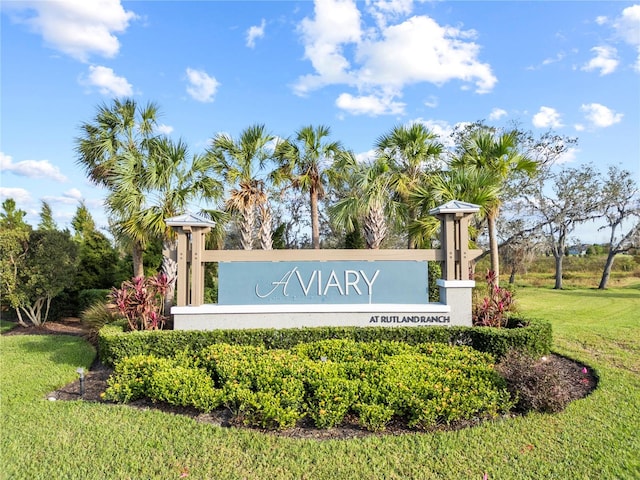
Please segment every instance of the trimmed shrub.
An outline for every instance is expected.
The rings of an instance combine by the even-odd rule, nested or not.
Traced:
[[[149,393],[150,389],[150,384],[153,374],[157,371],[174,367],[175,362],[169,359],[150,356],[138,355],[136,356],[122,359],[115,367],[113,375],[108,379],[107,383],[108,387],[103,395],[104,399],[112,401],[125,403],[146,397],[150,397]]]
[[[343,365],[329,360],[325,361],[307,362],[307,367],[305,371],[306,412],[318,428],[329,428],[340,424],[351,407],[356,397],[357,385],[354,381],[347,378],[345,369]]]
[[[149,382],[147,395],[152,399],[165,402],[172,405],[189,407],[193,407],[200,411],[209,412],[220,406],[223,401],[223,392],[214,388],[213,382],[205,370],[178,365],[171,367],[167,366],[153,372]]]
[[[293,353],[281,350],[267,350],[262,347],[216,344],[206,348],[196,355],[196,363],[204,368],[218,387],[224,390],[223,403],[247,424],[272,429],[282,429],[292,427],[301,416],[304,397],[303,373],[305,367]]]
[[[348,413],[358,414],[359,423],[367,429],[381,431],[393,417],[404,418],[409,426],[419,429],[429,429],[439,424],[479,417],[492,417],[511,408],[513,403],[504,381],[494,370],[492,356],[466,347],[426,344],[411,346],[389,342],[365,343],[339,339],[322,341],[288,350],[268,349],[261,347],[215,344],[196,354],[184,352],[174,359],[162,359],[151,356],[137,356],[123,359],[117,364],[105,395],[108,400],[125,402],[144,397],[177,405],[191,406],[205,412],[224,404],[234,413],[237,421],[267,429],[285,429],[293,426],[305,416],[319,428],[328,428],[341,424]],[[326,357],[324,353],[335,356],[336,361]]]
[[[538,320],[511,318],[507,328],[472,327],[328,327],[289,329],[220,330],[202,331],[141,331],[125,332],[123,322],[106,325],[99,331],[98,347],[100,359],[105,365],[112,365],[122,358],[135,355],[151,355],[170,358],[185,350],[197,352],[211,345],[223,343],[233,345],[247,345],[258,346],[268,349],[288,349],[300,344],[330,339],[341,339],[359,342],[374,342],[378,341],[401,342],[411,345],[426,343],[439,343],[458,346],[469,346],[479,351],[490,353],[498,360],[513,348],[537,357],[548,354],[551,348],[552,334],[550,323]]]

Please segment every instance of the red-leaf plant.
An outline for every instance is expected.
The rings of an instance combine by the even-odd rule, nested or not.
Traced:
[[[489,271],[485,277],[488,286],[489,296],[483,298],[481,302],[475,306],[472,317],[474,326],[506,327],[508,320],[508,313],[512,308],[514,304],[513,293],[507,289],[496,286],[496,276],[494,271]]]
[[[119,313],[126,318],[130,330],[154,330],[162,328],[166,318],[164,314],[164,301],[168,288],[168,280],[166,274],[160,273],[153,277],[136,277],[122,283],[119,289],[113,288],[110,295],[113,308]]]

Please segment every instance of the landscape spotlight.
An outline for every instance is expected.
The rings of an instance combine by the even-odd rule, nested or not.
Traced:
[[[79,367],[76,371],[78,373],[80,382],[80,395],[82,399],[84,397],[85,383],[84,385],[85,377],[85,373],[83,368]]]

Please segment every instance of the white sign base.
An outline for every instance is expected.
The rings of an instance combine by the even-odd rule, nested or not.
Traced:
[[[370,326],[387,327],[410,326],[451,326],[456,325],[465,326],[465,322],[456,321],[449,305],[432,303],[428,304],[344,304],[284,305],[224,305],[208,304],[197,306],[172,307],[175,330],[251,329],[266,328],[295,328],[328,326],[339,327],[365,327]]]

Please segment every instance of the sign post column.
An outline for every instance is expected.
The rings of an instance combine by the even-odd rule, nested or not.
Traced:
[[[205,236],[211,229],[215,223],[199,216],[191,214],[183,215],[166,219],[165,223],[176,230],[178,237],[178,255],[177,306],[193,305],[197,306],[204,304],[204,279],[203,256],[205,248]],[[189,265],[191,269],[191,275],[189,275]]]
[[[445,254],[443,278],[436,281],[439,288],[441,302],[451,306],[451,312],[452,320],[459,324],[472,326],[472,292],[476,281],[469,279],[469,269],[471,257],[469,246],[468,226],[470,218],[480,210],[478,205],[457,201],[451,201],[430,211],[430,213],[441,220],[441,246]]]

